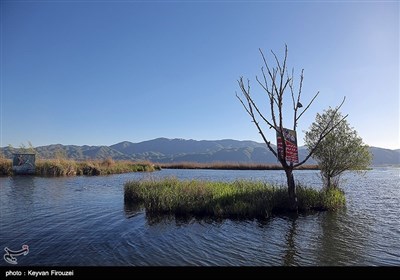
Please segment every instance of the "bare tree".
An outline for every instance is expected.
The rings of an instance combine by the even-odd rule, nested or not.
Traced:
[[[348,116],[346,115],[335,123],[335,116],[345,100],[345,97],[340,105],[335,109],[332,117],[325,126],[321,128],[319,136],[314,146],[309,149],[309,154],[301,161],[296,163],[287,161],[287,148],[285,131],[284,120],[284,112],[283,103],[285,92],[290,92],[292,101],[293,117],[293,122],[290,127],[296,132],[298,121],[309,108],[320,92],[317,92],[305,107],[301,104],[301,98],[304,73],[304,68],[301,72],[298,90],[296,91],[294,85],[294,70],[289,73],[287,69],[287,62],[288,48],[285,44],[285,52],[282,64],[275,53],[271,51],[276,63],[276,67],[270,68],[264,55],[261,49],[259,49],[264,65],[261,69],[262,75],[262,79],[256,77],[256,81],[266,93],[268,97],[269,103],[270,118],[267,118],[257,105],[250,92],[250,81],[244,82],[243,77],[238,80],[238,84],[244,98],[241,98],[236,92],[236,97],[238,98],[246,112],[249,114],[259,133],[269,149],[281,164],[285,172],[287,180],[289,201],[291,210],[297,211],[298,207],[295,181],[293,174],[293,169],[302,165],[312,156],[323,139],[342,121]],[[282,153],[274,149],[271,143],[267,138],[260,124],[260,120],[266,123],[270,129],[274,129],[276,133],[282,140]]]

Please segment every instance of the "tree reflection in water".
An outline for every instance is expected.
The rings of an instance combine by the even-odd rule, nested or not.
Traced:
[[[288,266],[299,265],[295,262],[295,258],[297,251],[295,240],[296,237],[297,223],[298,214],[293,214],[288,217],[288,231],[285,237],[286,244],[287,246],[285,252],[283,256],[283,265]]]

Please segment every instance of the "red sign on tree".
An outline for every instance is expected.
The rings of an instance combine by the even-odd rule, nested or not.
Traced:
[[[297,142],[296,131],[284,128],[283,127],[283,132],[285,140],[286,146],[286,161],[294,163],[298,163],[298,151]],[[283,158],[283,146],[282,139],[278,133],[277,134],[277,142],[278,152]]]

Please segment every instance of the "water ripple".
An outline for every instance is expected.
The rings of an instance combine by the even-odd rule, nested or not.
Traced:
[[[31,177],[0,178],[0,246],[16,249],[27,243],[30,248],[29,254],[18,259],[20,265],[103,265],[208,266],[292,265],[296,266],[319,265],[400,265],[400,198],[399,169],[381,168],[368,171],[364,177],[350,171],[343,176],[347,203],[347,208],[336,212],[325,212],[295,217],[273,217],[266,221],[235,221],[229,220],[219,221],[190,219],[186,220],[165,217],[161,219],[150,216],[136,206],[123,203],[123,183],[134,178],[174,176],[184,179],[229,180],[243,179],[264,180],[283,183],[285,179],[281,171],[164,170],[150,174],[125,174],[102,177],[43,178]],[[300,183],[320,187],[318,171],[296,171],[295,176]],[[0,265],[8,265],[3,261]]]

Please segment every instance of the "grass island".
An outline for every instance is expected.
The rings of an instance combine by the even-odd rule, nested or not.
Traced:
[[[287,188],[276,186],[263,182],[242,180],[231,182],[219,182],[195,180],[179,180],[175,178],[167,178],[158,180],[139,180],[127,182],[124,187],[124,203],[133,203],[144,207],[146,213],[158,215],[171,215],[182,216],[189,215],[197,217],[231,218],[235,219],[246,218],[267,218],[272,214],[285,212],[289,209]],[[316,190],[310,187],[298,186],[297,189],[299,212],[334,210],[345,205],[345,199],[344,192],[338,188]]]

